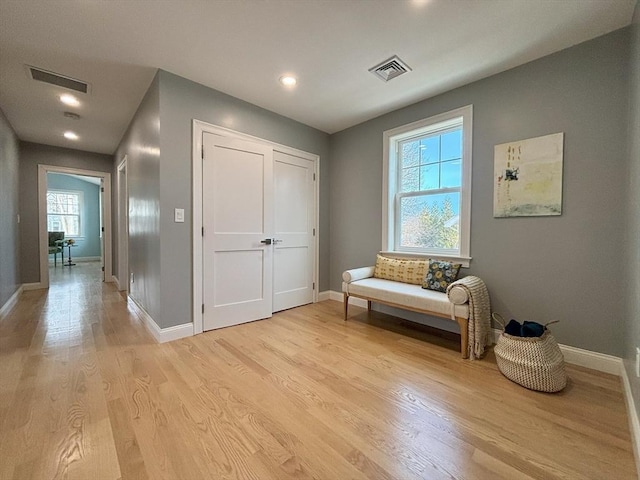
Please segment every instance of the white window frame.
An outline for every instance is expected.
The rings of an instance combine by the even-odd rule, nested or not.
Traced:
[[[76,195],[78,198],[78,215],[77,213],[79,231],[78,235],[72,235],[65,233],[65,239],[73,238],[74,239],[80,239],[84,238],[83,231],[84,225],[83,219],[84,203],[83,192],[74,190],[52,189],[47,189],[47,194],[50,192],[54,193],[72,195]],[[49,213],[48,208],[48,202],[46,202],[46,210],[47,228],[48,230],[49,215],[74,215],[72,214],[63,214]]]
[[[471,259],[470,254],[471,203],[473,106],[469,105],[389,130],[383,132],[383,178],[382,233],[382,251],[399,256],[405,256],[431,258],[455,261],[468,268]],[[460,208],[460,235],[459,250],[457,254],[445,253],[436,249],[400,248],[396,245],[397,233],[399,226],[399,219],[396,214],[396,209],[398,182],[398,145],[401,141],[435,131],[439,131],[456,125],[462,121],[462,180],[460,190],[461,199]]]

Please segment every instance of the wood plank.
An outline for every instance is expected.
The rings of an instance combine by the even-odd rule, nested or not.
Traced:
[[[460,359],[458,337],[439,333],[351,305],[349,322],[342,321],[343,304],[330,301],[277,313],[273,318],[219,330],[161,345],[155,343],[127,301],[112,285],[100,283],[100,269],[80,263],[73,270],[53,271],[50,291],[25,291],[15,308],[0,321],[0,479],[228,479],[422,479],[457,478],[521,480],[637,478],[620,378],[568,365],[569,384],[561,394],[531,392],[507,380],[498,372],[492,351],[480,362]]]

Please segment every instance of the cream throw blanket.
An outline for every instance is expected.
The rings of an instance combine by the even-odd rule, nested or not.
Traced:
[[[467,276],[450,284],[447,289],[447,295],[451,301],[449,293],[453,287],[460,287],[466,291],[469,302],[469,321],[468,326],[469,358],[472,360],[480,357],[484,354],[486,346],[491,344],[490,299],[487,287],[481,279],[475,276]],[[454,305],[452,305],[452,317],[455,321],[454,309]]]

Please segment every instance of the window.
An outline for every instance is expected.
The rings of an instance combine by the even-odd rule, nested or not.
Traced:
[[[69,191],[47,190],[47,227],[48,231],[61,231],[65,232],[65,237],[79,237],[81,234],[81,214],[82,192],[76,191]]]
[[[467,106],[459,109],[384,132],[384,163],[383,250],[392,252],[432,256],[438,258],[458,260],[468,267],[470,241],[471,157],[472,106]]]

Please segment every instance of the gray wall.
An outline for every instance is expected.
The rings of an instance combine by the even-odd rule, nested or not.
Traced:
[[[327,289],[329,276],[328,221],[328,169],[323,167],[328,151],[328,135],[324,133],[165,71],[159,70],[113,158],[114,179],[118,163],[127,155],[130,214],[129,268],[135,277],[135,282],[129,286],[131,295],[151,316],[162,329],[192,321],[191,207],[192,203],[192,120],[197,119],[321,155],[320,254],[321,258],[320,289]],[[177,224],[173,220],[174,208],[185,208],[185,222]],[[118,253],[114,257],[114,271],[117,271]],[[114,218],[114,230],[117,238],[117,222]]]
[[[127,177],[129,200],[129,269],[134,275],[134,282],[129,284],[131,297],[157,321],[162,317],[160,235],[160,140],[159,79],[156,75],[116,151],[113,161],[113,178],[117,179],[117,167],[125,155],[127,156]],[[117,216],[114,216],[114,260],[114,271],[118,271],[117,240],[119,234],[117,226]],[[116,186],[114,200],[118,194]]]
[[[108,155],[24,142],[20,142],[20,187],[19,198],[21,214],[20,235],[21,250],[20,259],[22,283],[36,283],[40,281],[39,257],[38,192],[38,164],[75,168],[112,173],[113,163],[112,157]]]
[[[165,71],[160,71],[161,164],[160,177],[160,218],[162,272],[171,272],[162,276],[162,317],[155,319],[162,328],[191,321],[192,297],[191,228],[192,178],[192,120],[197,119],[319,155],[321,164],[320,181],[320,290],[328,288],[329,270],[329,215],[327,158],[328,154],[328,135],[312,128]],[[173,223],[173,208],[185,208],[185,223]]]
[[[0,109],[0,309],[20,287],[20,266],[19,262],[20,254],[19,226],[17,222],[17,216],[19,212],[19,150],[17,137],[12,127],[3,113]]]
[[[625,259],[629,267],[627,283],[630,288],[625,316],[627,321],[626,336],[625,363],[632,390],[637,411],[640,415],[640,381],[635,374],[635,348],[640,345],[640,3],[636,4],[631,42],[630,103],[629,130],[629,165],[628,200],[629,210],[627,217],[629,224]]]
[[[386,130],[469,104],[474,107],[471,266],[464,274],[475,274],[484,279],[491,291],[493,308],[507,317],[545,322],[556,319],[562,322],[552,328],[559,342],[590,350],[621,356],[624,342],[623,276],[627,263],[623,256],[625,191],[623,175],[627,170],[628,146],[627,117],[629,45],[629,30],[625,29],[385,115],[331,136],[330,156],[330,200],[331,290],[341,289],[341,272],[345,269],[372,264],[381,245],[382,133]],[[496,144],[556,133],[565,132],[563,204],[563,216],[493,219],[493,149]]]
[[[100,186],[65,174],[49,173],[47,176],[47,189],[59,190],[78,191],[82,192],[82,202],[80,215],[81,221],[81,236],[77,237],[72,237],[67,233],[64,238],[75,238],[75,243],[71,253],[74,259],[85,257],[97,257],[101,256],[100,233]],[[65,249],[66,256],[68,249]]]

